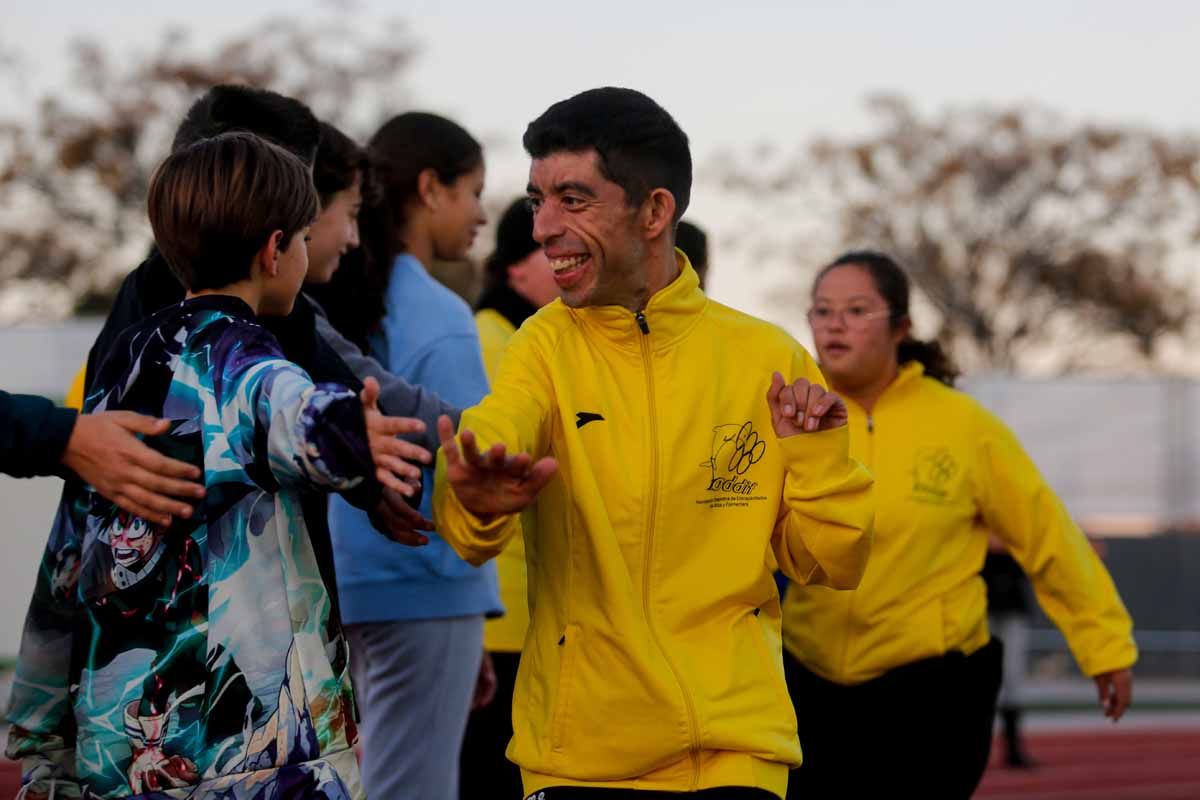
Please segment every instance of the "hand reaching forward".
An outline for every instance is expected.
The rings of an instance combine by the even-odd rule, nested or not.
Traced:
[[[478,451],[474,434],[465,428],[460,434],[461,452],[454,436],[453,424],[448,416],[443,415],[438,421],[438,430],[443,454],[446,461],[446,475],[460,503],[471,512],[481,517],[518,512],[529,506],[558,469],[555,459],[546,456],[534,464],[527,452],[508,456],[504,445],[498,443],[482,454]]]
[[[370,451],[376,467],[376,477],[385,488],[394,490],[407,497],[413,496],[420,485],[421,473],[420,468],[409,462],[414,461],[424,464],[431,464],[432,456],[426,449],[395,437],[402,434],[421,433],[426,429],[424,423],[417,418],[390,417],[383,414],[377,404],[380,388],[375,378],[367,377],[364,381],[360,399],[363,406]]]
[[[783,438],[801,433],[830,430],[845,425],[848,418],[846,406],[839,396],[802,378],[789,386],[779,372],[774,372],[766,400],[771,411],[773,426],[778,437]]]

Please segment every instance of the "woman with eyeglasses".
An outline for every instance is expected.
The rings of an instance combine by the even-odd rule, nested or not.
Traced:
[[[876,252],[850,252],[823,269],[814,281],[809,319],[822,371],[848,407],[852,455],[874,472],[878,500],[871,557],[859,587],[851,592],[791,584],[784,603],[785,673],[798,721],[804,764],[790,775],[788,798],[885,797],[969,798],[987,765],[1001,669],[1001,644],[988,636],[985,584],[979,575],[988,547],[988,531],[999,536],[1032,580],[1040,605],[1063,632],[1081,669],[1095,680],[1104,713],[1116,721],[1130,704],[1136,648],[1129,617],[1103,564],[1010,431],[974,400],[951,387],[957,372],[938,344],[912,339],[907,276],[890,257]]]

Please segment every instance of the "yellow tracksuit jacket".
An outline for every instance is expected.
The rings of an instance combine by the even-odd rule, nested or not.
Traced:
[[[1009,429],[970,397],[924,375],[920,364],[909,362],[879,400],[871,416],[850,403],[851,454],[867,466],[876,478],[877,506],[871,560],[857,590],[839,593],[815,586],[791,585],[784,604],[784,641],[789,652],[816,674],[840,684],[862,683],[906,663],[956,650],[970,654],[988,642],[985,584],[979,574],[986,555],[989,529],[997,534],[1029,575],[1042,608],[1063,632],[1078,663],[1088,676],[1131,666],[1137,658],[1130,619],[1103,564]]]
[[[531,624],[517,680],[513,708],[515,734],[507,753],[522,769],[526,793],[551,786],[590,785],[684,791],[727,785],[761,787],[783,797],[789,769],[802,757],[782,672],[779,601],[769,562],[775,561],[797,582],[854,587],[867,563],[873,507],[870,474],[849,457],[847,428],[777,439],[765,399],[772,371],[821,381],[816,363],[782,330],[705,298],[693,269],[677,250],[683,272],[673,283],[652,297],[640,317],[618,306],[571,309],[556,300],[525,322],[508,345],[491,394],[463,416],[461,426],[476,433],[483,447],[501,441],[512,450],[556,457],[560,470],[536,501],[536,526],[525,531]],[[441,534],[472,564],[497,556],[518,526],[512,516],[483,523],[460,505],[440,462],[433,509]]]
[[[512,536],[510,542],[496,558],[500,597],[505,610],[504,616],[485,621],[484,646],[488,652],[521,652],[529,621],[524,538],[519,531]],[[475,316],[478,329],[484,365],[490,384],[496,381],[501,358],[516,329],[504,315],[493,309],[481,309]]]

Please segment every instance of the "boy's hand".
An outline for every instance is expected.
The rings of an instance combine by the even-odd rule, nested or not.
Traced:
[[[840,397],[818,385],[801,378],[789,386],[779,372],[774,372],[767,397],[775,432],[780,439],[801,433],[830,430],[845,425],[848,419],[847,409]]]
[[[195,500],[205,497],[204,486],[194,481],[202,477],[200,469],[193,465],[164,456],[140,441],[135,434],[150,436],[162,435],[170,428],[170,422],[127,411],[109,411],[78,415],[61,462],[84,481],[123,510],[161,526],[170,526],[172,515],[187,518],[193,514],[192,507],[179,499]]]
[[[473,433],[467,429],[461,432],[462,453],[454,437],[453,424],[448,416],[442,415],[438,421],[439,435],[447,467],[446,477],[463,506],[479,517],[519,512],[529,505],[557,471],[557,462],[549,456],[534,463],[526,452],[507,457],[505,445],[497,443],[482,455],[478,451]]]
[[[385,488],[378,504],[369,516],[376,529],[395,542],[414,547],[425,546],[429,538],[418,532],[422,530],[434,530],[433,520],[425,519],[418,510],[411,507],[407,501],[395,491]]]
[[[426,465],[432,463],[432,456],[425,448],[396,438],[400,434],[423,433],[426,427],[420,419],[384,416],[378,407],[379,385],[374,377],[366,377],[360,397],[363,406],[369,445],[376,468],[376,477],[383,486],[398,492],[406,497],[415,495],[414,486],[420,486],[421,473],[420,468],[408,462],[415,461]]]

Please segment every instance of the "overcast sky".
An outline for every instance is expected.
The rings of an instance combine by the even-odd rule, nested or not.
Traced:
[[[483,140],[511,142],[488,152],[489,190],[502,199],[523,190],[527,163],[517,144],[526,123],[552,102],[596,85],[627,85],[646,91],[673,113],[690,136],[698,164],[725,147],[745,151],[761,141],[793,143],[820,133],[847,134],[865,129],[864,95],[881,90],[901,92],[928,113],[953,104],[1032,102],[1061,111],[1070,118],[1152,126],[1168,132],[1200,131],[1200,93],[1197,89],[1200,2],[1012,0],[1001,4],[939,0],[806,2],[606,0],[592,3],[418,1],[405,3],[359,0],[350,5],[363,18],[405,18],[422,51],[408,77],[418,105],[453,116]],[[0,86],[0,115],[31,111],[41,91],[65,80],[67,45],[81,34],[98,38],[115,50],[149,49],[169,25],[184,28],[200,45],[246,29],[265,17],[283,14],[329,15],[332,5],[311,0],[205,0],[184,4],[109,0],[101,4],[73,0],[7,1],[0,30],[0,53],[17,51],[24,61],[23,81]],[[765,314],[747,281],[717,274],[712,287],[718,298]],[[711,219],[722,215],[721,199],[701,191],[694,196],[694,217]]]

